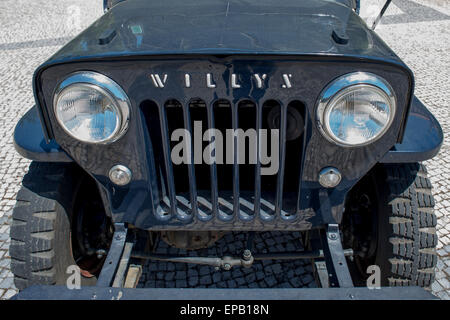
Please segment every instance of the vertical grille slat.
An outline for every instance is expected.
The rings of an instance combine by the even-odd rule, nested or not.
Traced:
[[[170,145],[168,125],[167,116],[166,110],[164,105],[159,106],[160,120],[161,133],[163,149],[164,157],[164,164],[166,172],[167,184],[168,191],[169,195],[170,205],[170,213],[172,216],[175,215],[177,206],[176,203],[176,195],[174,177],[173,173],[172,162],[170,154]]]
[[[189,109],[189,105],[182,105],[183,111],[183,117],[185,129],[188,131],[191,137],[191,143],[190,150],[188,168],[189,189],[190,195],[190,202],[192,210],[192,216],[196,216],[198,212],[197,195],[197,188],[195,176],[194,157],[194,152],[192,144],[193,131],[192,130],[190,113]]]
[[[239,151],[236,134],[233,137],[233,191],[233,195],[234,215],[239,217],[240,213],[240,204],[239,200],[240,196],[239,191],[240,190],[239,183],[239,165],[238,163],[239,155],[238,153]],[[232,110],[232,127],[235,131],[238,127],[239,121],[238,112],[239,104],[234,104],[231,106]]]
[[[260,216],[261,200],[261,144],[261,140],[262,118],[262,105],[258,104],[256,106],[256,121],[257,143],[257,150],[255,170],[255,182],[254,205],[254,216]]]
[[[287,106],[280,105],[280,120],[279,153],[279,169],[277,177],[276,193],[275,204],[275,216],[278,217],[281,215],[283,200],[283,190],[284,178],[285,158],[286,130],[286,126]]]
[[[296,211],[295,211],[297,214],[300,210],[301,193],[302,189],[301,183],[302,181],[303,171],[305,159],[306,158],[305,154],[308,135],[307,133],[308,131],[308,121],[309,121],[307,108],[304,108],[304,127],[302,143],[302,156],[300,160],[300,166],[298,182],[298,190],[297,194]]]
[[[215,162],[214,162],[210,165],[211,187],[211,193],[212,215],[214,216],[218,216],[219,205],[218,200],[218,186],[217,171],[217,167]],[[208,129],[213,129],[215,128],[214,119],[214,105],[210,104],[207,105]],[[213,145],[215,146],[215,141],[214,139]],[[215,153],[216,151],[214,147]]]

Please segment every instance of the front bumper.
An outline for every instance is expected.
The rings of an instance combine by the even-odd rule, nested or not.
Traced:
[[[22,291],[11,299],[18,300],[228,300],[322,300],[431,300],[437,298],[430,293],[419,287],[384,287],[379,289],[357,288],[318,288],[296,289],[192,289],[189,288],[183,289],[141,288],[136,289],[87,287],[71,290],[64,286],[32,286]]]

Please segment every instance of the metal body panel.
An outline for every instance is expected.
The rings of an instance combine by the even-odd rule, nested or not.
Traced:
[[[71,162],[73,161],[61,147],[53,140],[48,143],[46,141],[39,116],[37,107],[33,106],[18,122],[15,128],[13,137],[14,141],[14,146],[17,152],[24,157],[31,160],[43,162]]]
[[[273,289],[193,289],[189,288],[165,289],[159,288],[133,289],[115,288],[83,287],[79,290],[71,290],[64,286],[32,286],[15,295],[12,299],[19,300],[191,300],[224,300],[228,301],[233,300],[314,300],[436,300],[438,299],[430,293],[419,287],[383,287],[379,289],[370,289],[362,287],[346,288],[327,288]]]
[[[417,97],[413,97],[412,103],[408,117],[402,142],[395,144],[393,148],[379,161],[383,163],[409,163],[423,161],[433,158],[439,151],[444,140],[442,128],[436,119]]]
[[[350,7],[337,1],[321,0],[288,0],[280,2],[272,0],[248,1],[203,0],[192,3],[180,0],[128,0],[115,6],[53,56],[52,60],[77,59],[90,56],[105,57],[130,55],[167,54],[300,54],[348,55],[357,54],[385,59],[398,59],[395,55],[372,30],[368,29],[366,25]],[[345,36],[348,42],[344,45],[335,42],[332,35],[334,30],[337,35]]]

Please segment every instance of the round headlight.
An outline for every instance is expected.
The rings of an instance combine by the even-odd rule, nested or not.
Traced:
[[[317,109],[317,118],[319,127],[324,136],[329,140],[340,145],[349,146],[359,146],[368,144],[380,138],[389,128],[394,118],[396,106],[393,91],[389,84],[383,79],[373,74],[361,72],[357,72],[342,76],[332,82],[323,92],[319,101]]]
[[[54,99],[54,109],[57,121],[64,130],[70,135],[76,139],[84,142],[95,143],[109,143],[115,141],[125,133],[128,126],[130,107],[129,100],[122,88],[111,79],[101,74],[93,72],[78,72],[71,75],[60,84],[56,91]]]

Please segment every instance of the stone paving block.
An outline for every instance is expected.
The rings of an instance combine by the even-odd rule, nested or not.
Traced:
[[[175,279],[178,280],[185,279],[186,277],[186,272],[182,271],[177,271],[175,275]]]
[[[448,275],[446,276],[450,277],[450,266],[446,267],[443,271]]]
[[[3,279],[7,277],[9,273],[9,270],[7,269],[4,269],[0,270],[0,279]]]
[[[199,271],[199,275],[202,276],[207,275],[211,273],[210,268],[207,266],[203,266],[201,267],[200,267]]]
[[[247,283],[251,283],[255,281],[256,280],[256,276],[255,272],[252,272],[245,276],[245,278],[247,282]]]
[[[272,287],[276,285],[277,283],[277,279],[273,276],[269,276],[265,278],[265,281],[268,287]]]
[[[255,273],[256,280],[258,280],[258,281],[262,279],[264,279],[265,275],[265,273],[260,271]]]
[[[3,289],[8,289],[12,288],[14,284],[13,279],[12,277],[8,277],[1,280],[0,281],[0,288]]]
[[[192,277],[188,277],[188,283],[190,287],[193,287],[197,285],[198,283],[198,277],[196,276],[190,276]]]
[[[177,279],[176,282],[176,287],[179,288],[183,288],[187,287],[187,283],[185,279]]]
[[[246,284],[247,283],[245,278],[244,277],[240,277],[235,279],[238,286],[240,286],[240,287]]]
[[[193,268],[189,268],[188,272],[187,276],[188,274],[188,277],[198,276],[198,272],[197,270]]]
[[[207,275],[201,276],[199,281],[201,285],[208,285],[212,283],[212,280],[210,275],[208,273]]]
[[[295,272],[296,275],[301,275],[306,273],[306,269],[302,266],[300,266],[296,268],[294,272]]]
[[[156,278],[157,280],[161,280],[165,279],[165,272],[159,271],[161,272],[157,272],[156,274]]]
[[[222,280],[226,281],[231,279],[232,275],[232,273],[228,271],[228,272],[226,271],[224,272],[222,272],[221,277],[222,275]]]
[[[434,281],[431,287],[433,293],[436,293],[441,291],[445,289],[440,285],[438,281]]]
[[[164,279],[167,281],[171,281],[174,280],[175,274],[175,272],[167,272],[165,275]]]
[[[155,287],[156,283],[156,281],[154,280],[150,280],[145,283],[146,287]]]
[[[186,264],[180,263],[176,263],[175,266],[175,270],[177,270],[177,272],[181,271],[185,271],[187,267]]]
[[[291,286],[295,288],[299,288],[302,287],[303,284],[299,277],[292,277],[294,278],[290,278],[289,283],[290,281]]]
[[[275,263],[277,264],[272,265],[272,270],[274,274],[278,274],[282,273],[283,269],[281,265],[279,263]]]
[[[173,263],[167,263],[166,266],[165,270],[166,269],[168,271],[175,271],[176,269],[175,264]]]
[[[302,278],[302,282],[305,284],[307,284],[313,281],[314,281],[314,279],[312,275],[311,274],[307,274],[303,277]]]
[[[449,290],[450,288],[450,282],[447,277],[445,277],[438,280],[438,281],[441,286],[446,290]]]
[[[237,268],[233,269],[232,273],[234,278],[240,277],[243,276],[243,272],[240,268]]]
[[[221,273],[217,272],[213,273],[212,277],[212,281],[215,283],[221,281],[222,277],[221,278]]]
[[[236,288],[237,286],[237,282],[234,280],[228,280],[227,283],[228,288]]]

